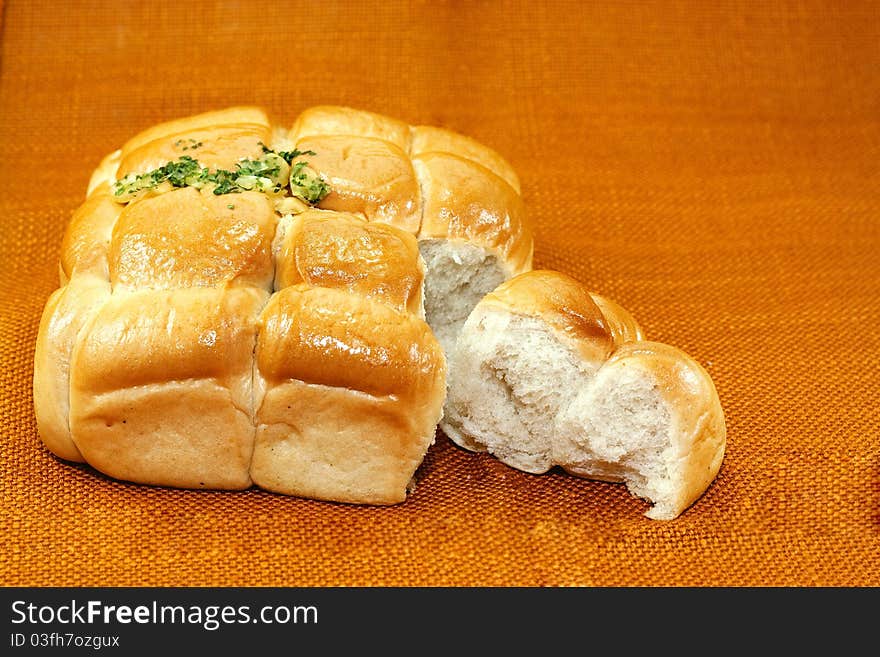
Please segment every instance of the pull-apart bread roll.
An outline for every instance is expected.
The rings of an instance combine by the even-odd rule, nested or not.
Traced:
[[[652,519],[674,519],[702,495],[718,473],[725,449],[726,429],[719,398],[709,375],[696,361],[674,347],[644,340],[640,327],[628,312],[561,273],[534,270],[504,283],[476,306],[464,325],[450,363],[450,387],[442,428],[456,443],[470,450],[489,452],[510,466],[531,473],[542,473],[557,465],[573,474],[595,479],[625,483],[630,492],[654,504],[645,514]]]
[[[73,216],[61,247],[61,287],[47,302],[36,342],[34,397],[39,433],[49,449],[64,459],[86,462],[112,477],[136,482],[192,488],[243,489],[253,484],[281,493],[355,503],[389,504],[404,501],[408,485],[434,437],[445,393],[445,355],[423,318],[424,267],[415,235],[391,222],[371,223],[366,216],[313,207],[328,194],[327,184],[281,146],[263,111],[252,108],[235,108],[162,124],[144,132],[102,162],[91,179],[89,197]]]

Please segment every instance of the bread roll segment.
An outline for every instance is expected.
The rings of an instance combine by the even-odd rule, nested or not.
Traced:
[[[422,212],[419,188],[410,158],[396,144],[376,138],[345,135],[323,135],[303,138],[296,141],[296,148],[303,151],[312,151],[316,155],[305,155],[300,159],[329,183],[331,193],[319,203],[319,207],[332,210],[359,213],[369,220],[391,224],[418,235]]]
[[[63,459],[78,462],[85,460],[71,437],[69,422],[69,397],[70,363],[73,350],[79,339],[80,332],[92,316],[109,298],[111,291],[109,282],[104,278],[88,274],[80,274],[53,293],[45,305],[37,335],[34,362],[34,405],[38,432],[46,447]]]
[[[626,483],[633,494],[652,501],[655,505],[645,514],[652,519],[672,519],[693,503],[709,486],[719,471],[725,450],[726,430],[723,413],[714,385],[705,370],[691,357],[672,346],[648,341],[622,344],[600,371],[593,385],[580,391],[569,406],[556,420],[561,441],[556,459],[569,472],[582,476]],[[585,451],[591,458],[582,458]]]
[[[270,250],[278,221],[271,202],[264,194],[253,192],[237,193],[232,201],[229,195],[219,196],[207,191],[186,187],[126,205],[115,225],[109,249],[110,278],[115,290],[162,289],[186,287],[208,287],[222,285],[245,285],[271,291],[275,268]]]
[[[410,126],[399,120],[368,111],[340,106],[324,105],[309,108],[301,113],[290,130],[291,139],[295,142],[299,139],[323,135],[334,135],[377,139],[392,144],[405,153],[409,152],[412,138]]]
[[[60,264],[62,284],[66,283],[74,274],[90,273],[106,280],[108,276],[108,249],[114,227],[122,210],[121,206],[112,199],[109,191],[106,187],[96,191],[75,211],[67,228],[61,244]]]
[[[424,267],[416,242],[408,233],[389,225],[368,222],[356,215],[318,210],[308,210],[295,216],[282,217],[276,235],[275,245],[276,259],[275,289],[279,290],[303,282],[311,286],[339,289],[384,301],[400,310],[406,310],[424,318],[423,301]]]
[[[114,294],[91,320],[74,351],[71,363],[70,398],[71,436],[87,462],[107,475],[131,481],[180,487],[240,489],[250,486],[249,468],[254,438],[252,387],[257,315],[268,293],[251,288],[216,288],[200,289],[144,290],[128,294]]]
[[[257,349],[257,424],[256,447],[251,473],[258,486],[279,492],[338,501],[378,504],[398,503],[405,499],[407,486],[434,437],[445,392],[445,357],[426,323],[420,317],[377,300],[340,290],[297,284],[276,293],[261,315],[261,334]]]
[[[517,194],[521,196],[521,187],[519,179],[514,169],[501,155],[488,147],[466,136],[447,130],[431,126],[414,126],[412,130],[412,141],[411,152],[414,158],[428,153],[443,153],[452,154],[480,165],[506,181]]]
[[[189,156],[199,160],[206,167],[213,168],[232,169],[239,159],[259,157],[262,152],[261,143],[269,145],[272,135],[271,126],[265,112],[259,108],[249,107],[234,107],[166,122],[145,130],[129,140],[121,149],[119,166],[114,178],[121,178],[130,173],[148,172],[182,156]]]
[[[489,452],[512,467],[538,475],[557,465],[578,476],[625,483],[630,492],[654,504],[645,514],[652,519],[674,519],[698,499],[718,474],[725,449],[726,431],[723,412],[712,379],[696,361],[674,347],[644,340],[641,330],[628,312],[606,299],[592,294],[577,281],[557,272],[531,271],[511,279],[481,301],[466,320],[450,363],[450,386],[441,427],[452,440],[467,449]]]
[[[533,250],[531,231],[520,195],[507,182],[474,160],[453,153],[430,151],[414,156],[413,161],[423,194],[424,213],[420,235],[420,245],[429,273],[426,294],[426,312],[428,320],[440,339],[447,354],[451,354],[459,331],[470,311],[482,297],[503,281],[531,269]]]

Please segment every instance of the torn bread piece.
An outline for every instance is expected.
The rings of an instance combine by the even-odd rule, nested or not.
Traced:
[[[574,475],[626,484],[630,492],[654,504],[645,514],[652,519],[674,519],[700,497],[718,474],[725,450],[726,430],[722,408],[712,379],[697,362],[673,346],[643,340],[641,329],[629,313],[605,298],[590,293],[581,283],[556,271],[532,271],[504,283],[476,306],[464,325],[450,363],[449,388],[441,429],[458,445],[474,451],[487,451],[512,467],[531,473],[542,473],[557,465]]]

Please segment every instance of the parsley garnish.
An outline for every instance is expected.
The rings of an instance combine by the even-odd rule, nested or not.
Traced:
[[[130,174],[115,182],[112,187],[113,194],[119,200],[125,202],[144,190],[155,190],[163,186],[178,188],[190,186],[200,189],[210,187],[215,196],[246,191],[258,191],[275,195],[282,194],[289,184],[291,194],[315,205],[330,192],[329,186],[312,170],[307,167],[307,161],[292,162],[294,158],[304,155],[315,155],[314,151],[273,151],[260,143],[264,156],[256,159],[245,158],[236,163],[234,171],[219,169],[212,171],[201,165],[195,158],[185,155],[145,174]],[[184,145],[183,151],[201,146],[201,142],[178,140],[174,146]]]
[[[290,187],[292,195],[301,198],[311,204],[316,204],[329,194],[330,190],[329,185],[310,169],[307,166],[307,161],[300,161],[293,165],[291,169],[290,180]]]
[[[190,150],[194,150],[202,146],[203,142],[194,140],[196,139],[179,139],[175,141],[173,145],[177,148],[179,148],[184,151]]]
[[[274,153],[283,158],[288,165],[292,164],[293,159],[303,155],[308,155],[313,156],[318,154],[311,150],[301,151],[295,149],[291,151],[273,151],[266,146],[261,141],[259,144],[264,154],[265,153]]]

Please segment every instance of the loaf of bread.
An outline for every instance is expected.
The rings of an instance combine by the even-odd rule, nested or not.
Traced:
[[[532,238],[512,168],[492,150],[466,137],[439,128],[415,127],[375,114],[335,106],[304,111],[290,129],[272,124],[260,108],[238,107],[164,123],[140,133],[102,161],[90,179],[87,201],[74,213],[61,247],[61,287],[47,300],[36,342],[33,397],[39,432],[48,449],[66,460],[84,461],[112,477],[142,483],[193,488],[242,489],[254,484],[276,492],[344,502],[383,504],[399,503],[434,437],[445,394],[446,361],[440,342],[450,346],[472,306],[498,283],[531,268]]]
[[[580,282],[557,272],[537,270],[512,278],[484,298],[467,318],[449,364],[449,392],[441,427],[457,444],[474,451],[488,451],[506,464],[529,473],[544,473],[555,465],[581,477],[625,483],[630,492],[654,504],[645,514],[652,519],[674,519],[702,495],[719,471],[725,449],[726,425],[716,389],[706,370],[677,348],[646,340],[633,317],[614,302],[589,292]]]

